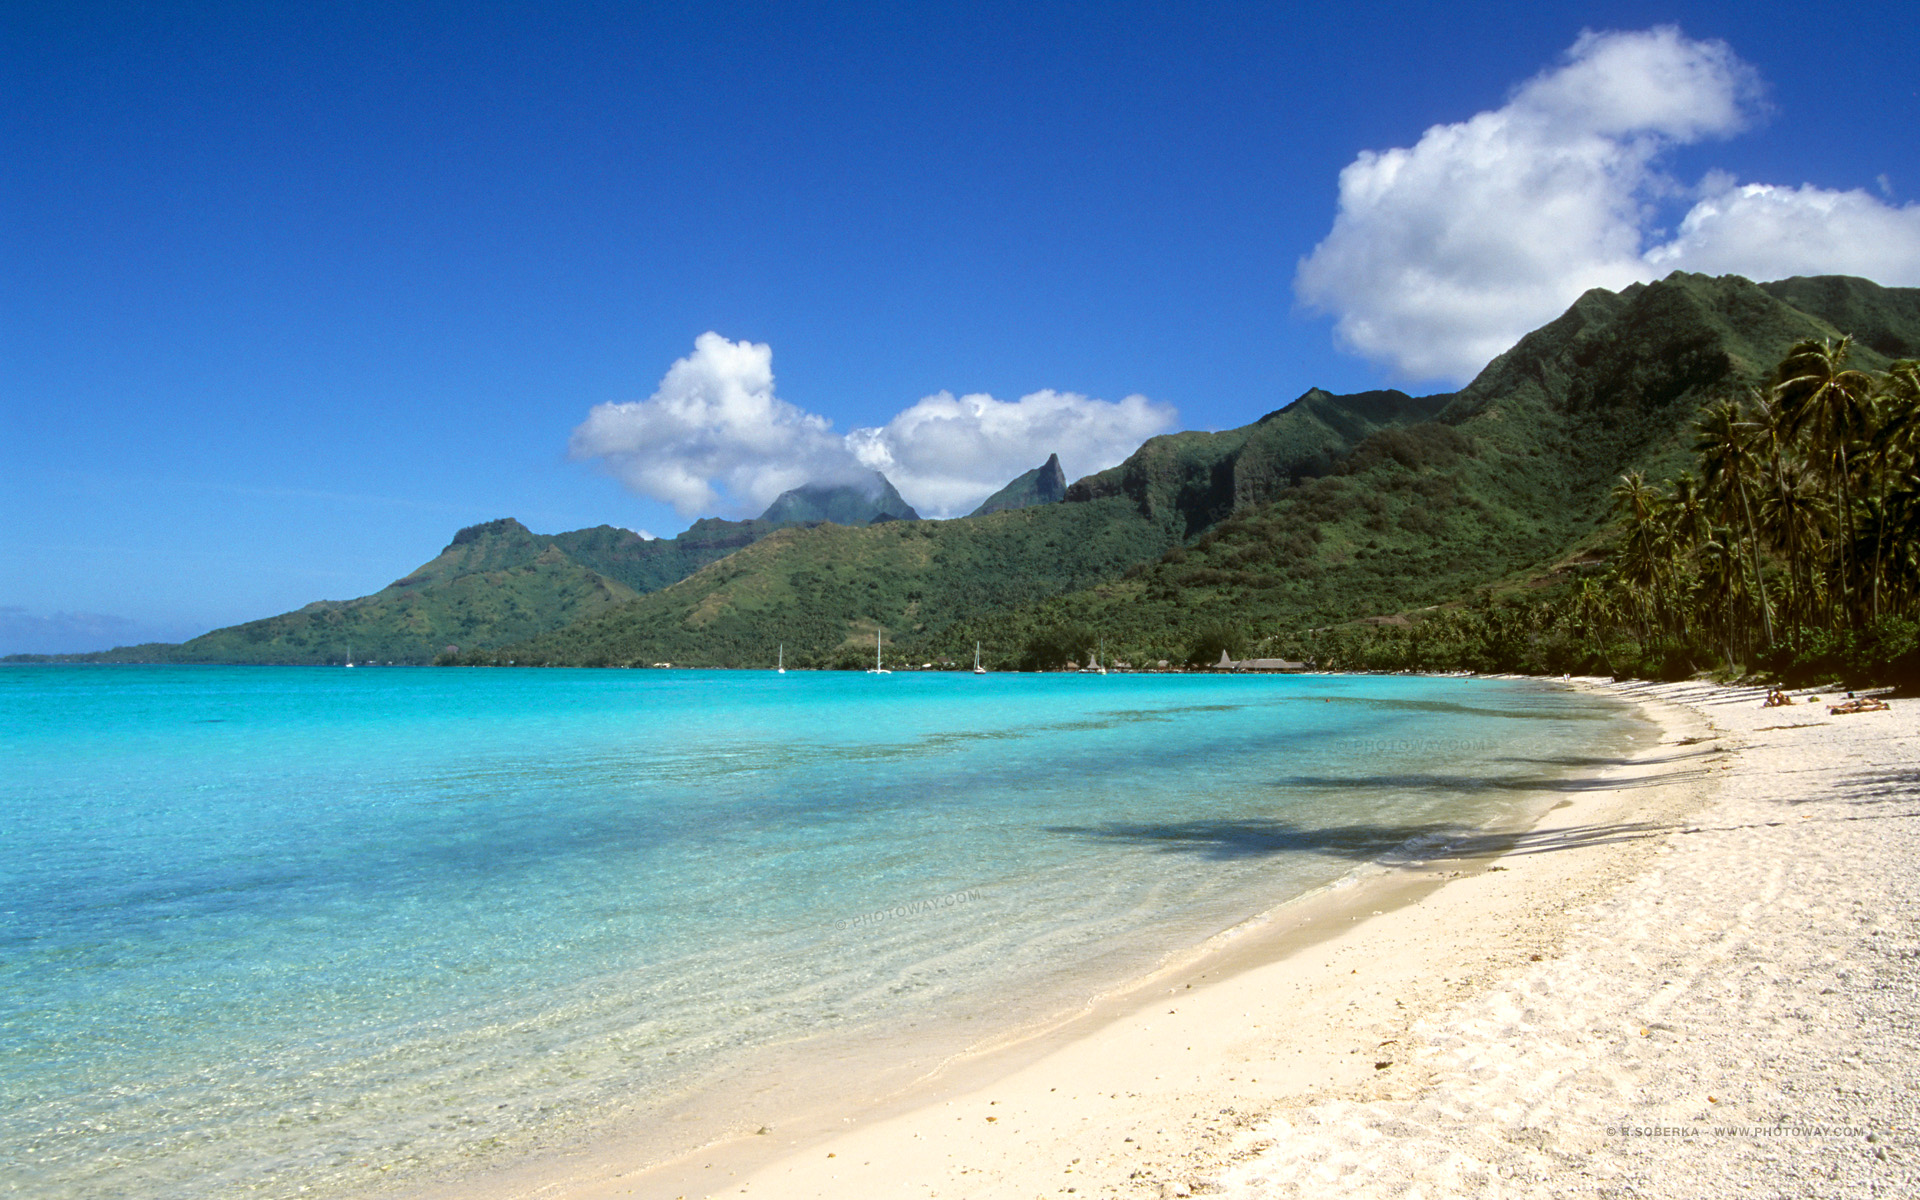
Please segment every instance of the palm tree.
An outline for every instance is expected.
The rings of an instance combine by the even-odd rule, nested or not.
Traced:
[[[1615,509],[1627,523],[1618,558],[1620,576],[1628,586],[1628,594],[1647,615],[1656,615],[1660,606],[1660,593],[1670,560],[1669,533],[1667,526],[1655,518],[1665,509],[1666,497],[1658,488],[1647,485],[1641,472],[1635,471],[1621,477],[1610,493]],[[1648,630],[1644,616],[1640,623],[1643,641]],[[1647,598],[1644,605],[1639,601],[1642,594]]]
[[[1802,571],[1803,526],[1792,521],[1782,522],[1782,517],[1801,507],[1798,497],[1789,498],[1786,494],[1799,487],[1798,468],[1790,453],[1793,449],[1782,404],[1771,390],[1751,389],[1743,426],[1760,469],[1756,479],[1758,497],[1758,526],[1773,547],[1784,550],[1789,558],[1784,613],[1790,627],[1797,628],[1804,591],[1801,585]]]
[[[1884,576],[1884,555],[1889,514],[1889,491],[1896,479],[1915,463],[1916,442],[1920,442],[1920,360],[1902,360],[1894,363],[1877,381],[1869,402],[1873,428],[1867,442],[1866,476],[1876,485],[1875,510],[1875,536],[1871,571],[1870,619],[1878,621]]]
[[[1771,493],[1763,503],[1761,517],[1774,536],[1788,550],[1790,565],[1789,609],[1799,625],[1810,621],[1820,596],[1811,562],[1821,549],[1820,532],[1827,515],[1819,493],[1808,479],[1805,470],[1797,463],[1783,462],[1775,470]]]
[[[1694,449],[1700,456],[1702,471],[1708,486],[1721,488],[1738,506],[1738,514],[1746,526],[1753,595],[1758,598],[1764,635],[1769,650],[1774,644],[1771,604],[1764,586],[1759,555],[1759,534],[1748,489],[1748,480],[1757,478],[1761,469],[1749,425],[1737,403],[1724,397],[1710,405],[1696,426]]]
[[[1890,551],[1888,560],[1883,564],[1895,602],[1896,612],[1902,607],[1902,599],[1909,607],[1920,594],[1920,475],[1910,467],[1898,474],[1889,487],[1885,511]]]
[[[1692,546],[1711,530],[1700,482],[1689,472],[1684,471],[1671,482],[1671,491],[1666,506],[1673,536],[1683,548]]]
[[[1850,600],[1850,574],[1845,550],[1853,545],[1853,517],[1850,493],[1849,445],[1865,430],[1867,401],[1875,383],[1869,374],[1844,367],[1852,348],[1852,336],[1844,336],[1836,343],[1827,339],[1801,341],[1791,348],[1776,369],[1774,390],[1780,400],[1789,437],[1807,436],[1811,458],[1834,487],[1838,528],[1836,544],[1843,552],[1838,564],[1839,586],[1832,600],[1843,605]]]
[[[1746,640],[1739,637],[1741,623],[1733,618],[1743,598],[1745,583],[1744,567],[1731,527],[1714,530],[1715,535],[1702,542],[1700,548],[1703,564],[1701,591],[1714,602],[1712,609],[1724,614],[1719,623],[1722,645],[1727,665],[1732,666],[1744,657],[1739,651]]]
[[[1618,675],[1608,644],[1608,636],[1616,618],[1616,612],[1606,590],[1596,585],[1595,581],[1591,578],[1581,580],[1573,596],[1573,620],[1577,632],[1590,636],[1610,675]]]
[[[1663,543],[1667,558],[1665,569],[1670,610],[1677,621],[1682,639],[1690,639],[1688,613],[1690,606],[1684,602],[1693,590],[1691,566],[1701,543],[1713,530],[1699,482],[1690,472],[1684,471],[1670,482],[1671,489],[1662,513],[1667,532]]]

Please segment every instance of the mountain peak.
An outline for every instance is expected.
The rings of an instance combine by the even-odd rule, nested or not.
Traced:
[[[866,525],[882,520],[919,520],[919,515],[899,494],[885,476],[876,471],[867,482],[833,484],[807,484],[781,493],[761,516],[759,520],[780,525],[824,523],[853,526]]]
[[[1045,463],[1017,477],[987,499],[969,515],[978,516],[1005,510],[1059,502],[1066,496],[1067,482],[1058,455],[1054,452]]]
[[[531,538],[535,535],[517,519],[506,517],[462,528],[455,534],[448,548],[464,545],[485,539],[507,537],[516,539]]]

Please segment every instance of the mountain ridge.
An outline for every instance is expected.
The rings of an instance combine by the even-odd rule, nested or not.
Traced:
[[[807,572],[810,559],[853,555],[850,532],[811,533],[843,544],[794,539],[730,564],[725,581],[707,572],[513,648],[535,661],[753,665],[762,640],[784,639],[789,662],[836,666],[872,624],[885,623],[901,653],[924,661],[959,657],[977,638],[997,665],[1012,666],[1059,630],[1099,631],[1115,654],[1137,661],[1182,658],[1202,625],[1231,621],[1265,630],[1291,630],[1448,602],[1480,587],[1525,576],[1563,577],[1596,542],[1609,511],[1608,486],[1622,472],[1639,468],[1654,478],[1689,465],[1690,424],[1706,401],[1759,383],[1794,341],[1844,334],[1826,317],[1863,318],[1893,350],[1920,338],[1920,289],[1888,289],[1860,280],[1783,281],[1779,296],[1742,277],[1674,274],[1658,282],[1583,295],[1560,317],[1526,336],[1456,393],[1416,398],[1393,390],[1337,398],[1315,390],[1237,430],[1156,437],[1118,466],[1074,482],[1061,505],[1019,512],[1053,514],[1099,504],[1108,532],[1133,529],[1135,549],[1160,543],[1157,552],[1116,573],[1005,605],[1006,590],[978,605],[950,582],[876,543],[866,558],[870,587],[809,611],[804,636],[782,635],[791,610],[755,597]],[[1008,555],[1002,571],[1048,570],[1050,557],[1074,553],[1070,538],[1044,537]],[[1863,346],[1854,365],[1877,370],[1888,356]],[[1813,313],[1787,303],[1796,295],[1820,301]]]
[[[1173,434],[1151,439],[1119,466],[1084,478],[1065,489],[1062,501],[947,521],[922,521],[912,529],[823,527],[791,530],[760,542],[669,587],[513,647],[514,661],[601,664],[669,661],[697,665],[753,665],[783,642],[790,665],[852,665],[867,653],[878,625],[905,651],[923,647],[967,613],[1004,611],[1112,579],[1180,544],[1211,518],[1299,471],[1326,469],[1357,440],[1439,407],[1398,393],[1364,393],[1347,400],[1316,389],[1242,427],[1216,433]]]
[[[358,632],[384,621],[407,637],[407,662],[458,645],[460,661],[754,665],[784,641],[789,664],[834,665],[882,623],[901,650],[928,660],[987,641],[1002,666],[1019,658],[1008,645],[1056,629],[1099,628],[1125,657],[1174,658],[1195,625],[1231,620],[1266,628],[1294,628],[1441,603],[1503,579],[1562,576],[1594,551],[1613,478],[1631,468],[1657,478],[1688,465],[1688,425],[1705,401],[1761,382],[1786,347],[1799,339],[1857,335],[1855,365],[1871,371],[1920,350],[1920,289],[1892,289],[1849,277],[1801,277],[1769,283],[1678,273],[1616,292],[1594,289],[1497,358],[1458,392],[1415,397],[1391,388],[1339,397],[1315,388],[1237,429],[1156,436],[1119,464],[1066,485],[1058,500],[944,521],[885,520],[865,526],[702,519],[676,538],[649,540],[611,526],[538,536],[510,517],[461,530],[438,557],[369,598],[317,604],[170,647],[137,647],[64,661],[320,661],[326,638],[380,652]],[[444,593],[444,614],[420,598]]]
[[[875,472],[876,486],[807,486],[784,493],[760,517],[742,521],[702,517],[675,538],[645,538],[631,530],[608,525],[537,535],[514,517],[497,518],[460,528],[437,556],[378,591],[346,601],[318,600],[281,614],[217,629],[180,643],[149,643],[84,654],[10,655],[0,661],[300,665],[344,663],[350,652],[361,661],[424,665],[441,654],[491,649],[530,637],[671,584],[784,527],[820,524],[835,517],[854,525],[918,518],[888,481]]]

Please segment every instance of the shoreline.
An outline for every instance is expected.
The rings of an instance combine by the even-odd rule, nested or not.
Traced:
[[[1920,702],[1899,699],[1882,712],[1831,713],[1839,689],[1795,689],[1793,707],[1763,708],[1764,689],[1581,680],[1579,686],[1662,705],[1683,705],[1714,727],[1725,753],[1709,805],[1657,838],[1645,868],[1578,912],[1560,952],[1510,974],[1463,1002],[1422,1015],[1408,1083],[1292,1107],[1237,1145],[1238,1163],[1209,1177],[1209,1191],[1250,1200],[1306,1195],[1835,1196],[1920,1195],[1920,879]]]
[[[926,1195],[971,1197],[1232,1195],[1247,1200],[1330,1195],[1846,1195],[1920,1192],[1920,862],[1920,701],[1895,701],[1891,711],[1835,717],[1803,697],[1838,698],[1832,689],[1800,689],[1795,708],[1761,709],[1765,689],[1576,679],[1566,684],[1631,701],[1660,728],[1654,744],[1563,783],[1564,797],[1533,826],[1288,906],[1048,1028],[954,1057],[879,1098],[825,1101],[767,1128],[647,1168],[622,1145],[607,1143],[428,1195],[589,1200],[611,1197]]]
[[[1325,1097],[1364,1093],[1407,1076],[1404,1051],[1414,1019],[1477,993],[1497,976],[1549,955],[1566,935],[1572,912],[1631,878],[1654,853],[1650,843],[1711,799],[1712,723],[1690,709],[1636,706],[1660,731],[1651,744],[1561,780],[1559,801],[1527,828],[1458,839],[1448,857],[1399,864],[1360,882],[1299,900],[1211,940],[1131,985],[1096,999],[1078,1013],[897,1072],[873,1098],[778,1094],[779,1079],[759,1079],[732,1090],[751,1112],[788,1109],[773,1128],[722,1139],[675,1159],[640,1168],[650,1157],[636,1139],[610,1140],[419,1194],[586,1199],[616,1196],[930,1194],[1031,1197],[1036,1191],[1129,1196],[1184,1194],[1248,1153],[1232,1148],[1269,1116]]]

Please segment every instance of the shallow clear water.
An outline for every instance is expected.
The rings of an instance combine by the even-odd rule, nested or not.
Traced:
[[[1117,978],[1414,840],[1510,818],[1582,759],[1616,753],[1639,728],[1615,703],[1521,682],[1395,678],[542,671],[0,667],[0,1128],[0,1190],[46,1197],[350,1194],[548,1145],[623,1099],[669,1089],[726,1059],[822,1030],[895,1027],[932,1016],[1019,1016],[1006,1001]]]

